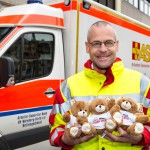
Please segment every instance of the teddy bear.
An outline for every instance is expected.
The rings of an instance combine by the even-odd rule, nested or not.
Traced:
[[[119,111],[122,113],[123,117],[123,124],[119,127],[123,127],[121,128],[127,131],[127,133],[137,136],[135,135],[138,135],[142,133],[144,129],[144,125],[143,124],[147,123],[149,121],[149,117],[148,115],[140,114],[136,115],[137,112],[138,114],[138,105],[133,99],[129,98],[120,97],[117,102],[117,103],[120,107],[121,110]]]
[[[113,99],[103,98],[97,98],[99,99],[95,99],[90,102],[90,110],[91,114],[88,118],[88,121],[96,128],[97,134],[102,136],[102,135],[105,129],[106,130],[110,132],[112,132],[123,122],[122,115],[120,112],[120,106],[115,103],[117,102]]]
[[[89,134],[94,134],[96,133],[96,129],[89,123],[88,122],[87,116],[88,117],[90,113],[89,108],[89,103],[81,100],[71,100],[71,105],[70,112],[66,112],[63,116],[63,121],[67,123],[66,126],[67,133],[68,133],[70,137],[74,138]]]

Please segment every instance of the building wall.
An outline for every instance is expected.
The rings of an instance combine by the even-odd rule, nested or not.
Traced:
[[[6,7],[12,6],[8,3],[2,2],[0,0],[0,11],[1,11]]]
[[[1,3],[4,5],[9,6],[14,5],[18,5],[23,4],[27,2],[27,0],[0,0],[0,4]]]
[[[121,0],[121,13],[122,13],[135,19],[141,22],[150,26],[150,17],[139,10],[135,7],[129,3],[123,0]]]

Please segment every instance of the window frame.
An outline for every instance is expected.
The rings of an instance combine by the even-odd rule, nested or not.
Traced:
[[[18,75],[16,82],[16,83],[20,83],[26,81],[32,80],[45,77],[50,75],[53,69],[54,62],[55,48],[55,37],[54,33],[50,32],[49,33],[40,31],[32,31],[34,32],[28,31],[30,32],[26,32],[20,35],[15,41],[8,49],[3,55],[6,56],[7,52],[11,49],[12,45],[13,47],[15,42],[15,45],[17,41],[20,40],[21,42],[20,41],[19,57],[18,61],[19,63],[19,70],[20,68]],[[53,43],[52,44],[54,45],[50,48],[52,49],[49,49],[50,53],[47,55],[51,54],[51,59],[50,57],[46,57],[49,59],[38,59],[38,58],[36,59],[42,62],[43,60],[43,64],[45,64],[47,60],[47,63],[51,61],[51,66],[48,72],[44,74],[37,76],[29,78],[23,79],[23,70],[25,66],[22,66],[26,64],[25,63],[23,58],[23,54],[25,51],[25,38],[23,37],[28,34],[34,34],[34,36],[38,35],[38,34],[40,35],[41,34],[50,36],[48,38],[52,40],[49,40],[49,44]],[[16,65],[15,67],[16,69],[18,65]],[[16,57],[17,59],[17,54]],[[43,68],[44,69],[45,65]],[[12,56],[11,54],[10,56]],[[15,73],[16,75],[16,72]]]

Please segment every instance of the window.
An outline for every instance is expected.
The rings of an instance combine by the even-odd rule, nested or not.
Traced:
[[[146,13],[148,16],[148,2],[146,0],[144,8],[145,15]]]
[[[142,0],[140,2],[140,8],[139,8],[143,13],[144,11],[144,1]]]
[[[129,0],[128,2],[133,5],[134,3],[134,1],[133,0]]]
[[[130,3],[132,5],[137,8],[141,11],[147,15],[149,15],[150,17],[150,0],[124,0]]]
[[[110,8],[115,10],[115,0],[93,0],[95,1]]]
[[[0,27],[0,42],[11,32],[13,28],[11,27]]]
[[[53,34],[41,33],[27,33],[23,35],[10,47],[4,55],[4,56],[8,56],[13,58],[15,65],[15,75],[16,83],[37,78],[43,77],[49,75],[52,70],[54,55],[54,36]]]
[[[134,5],[137,9],[139,6],[139,1],[137,0],[135,2],[134,0]]]

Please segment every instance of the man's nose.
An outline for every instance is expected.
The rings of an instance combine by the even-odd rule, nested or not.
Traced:
[[[106,51],[107,49],[107,48],[104,43],[101,43],[101,46],[99,48],[100,51]]]

